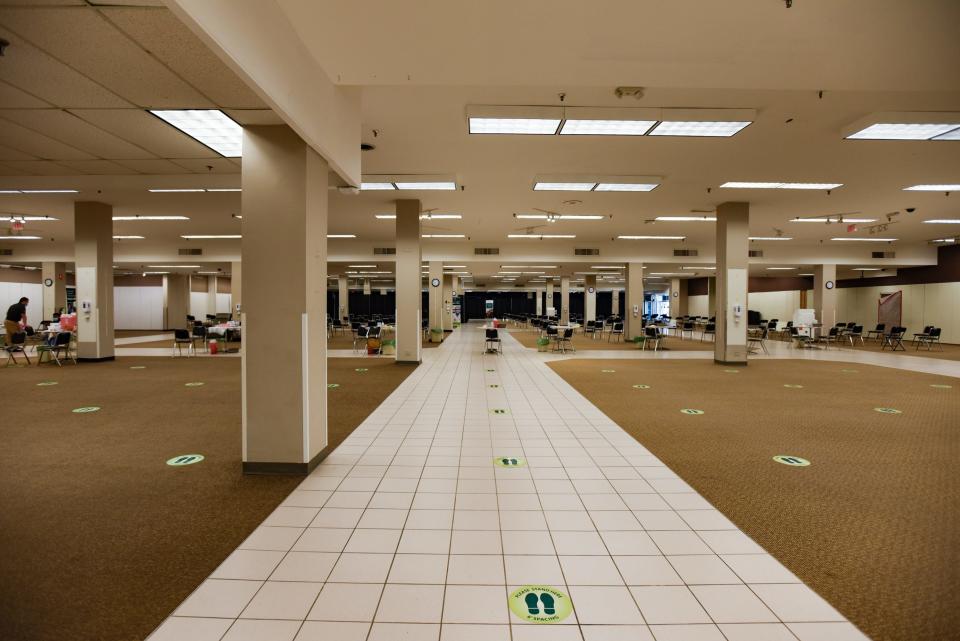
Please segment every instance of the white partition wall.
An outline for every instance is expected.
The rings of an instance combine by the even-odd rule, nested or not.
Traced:
[[[190,314],[199,320],[204,320],[206,315],[215,313],[214,311],[208,309],[208,292],[191,292],[190,294]]]
[[[18,302],[21,297],[27,297],[30,301],[27,310],[27,320],[33,326],[37,326],[43,318],[43,286],[38,283],[0,282],[0,311],[5,313],[9,306]]]
[[[216,310],[209,313],[232,313],[231,297],[231,293],[216,293]]]
[[[782,324],[793,318],[793,312],[800,307],[800,290],[789,290],[788,291],[754,292],[748,294],[748,309],[760,312],[764,320],[778,319]]]
[[[156,286],[135,287],[131,286],[122,286],[113,288],[114,296],[114,323],[115,329],[129,329],[142,330],[163,329],[163,288]]]

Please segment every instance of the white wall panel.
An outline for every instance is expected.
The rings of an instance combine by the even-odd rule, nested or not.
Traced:
[[[190,315],[194,316],[197,320],[205,320],[206,314],[215,312],[208,310],[208,292],[190,292]]]
[[[37,283],[0,282],[0,311],[5,315],[9,306],[18,302],[21,297],[27,297],[30,301],[27,308],[27,320],[30,325],[36,327],[43,320],[43,306],[42,302],[43,286]]]
[[[748,309],[760,312],[764,320],[778,319],[782,325],[792,319],[795,310],[799,308],[800,300],[800,291],[792,291],[760,292],[748,293]]]
[[[115,329],[138,329],[159,330],[163,328],[163,288],[156,286],[148,287],[114,287],[114,323]]]
[[[694,295],[692,296],[688,296],[688,313],[693,316],[704,316],[709,317],[708,311],[709,295]]]
[[[216,293],[216,313],[231,313],[231,293]]]

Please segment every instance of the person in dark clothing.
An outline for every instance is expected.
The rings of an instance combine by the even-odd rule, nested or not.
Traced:
[[[18,303],[11,305],[8,309],[5,317],[4,326],[7,336],[10,337],[18,333],[22,332],[27,323],[26,308],[29,302],[29,298],[21,297]]]

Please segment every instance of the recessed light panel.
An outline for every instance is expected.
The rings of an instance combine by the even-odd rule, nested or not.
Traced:
[[[327,234],[326,238],[331,239],[331,238],[335,239],[345,239],[356,238],[356,234]]]
[[[653,190],[658,187],[658,184],[628,183],[601,183],[597,184],[594,191],[601,192],[648,192]]]
[[[922,184],[918,185],[915,185],[902,189],[906,191],[924,191],[943,192],[960,191],[960,184]]]
[[[624,240],[685,240],[686,236],[665,236],[643,235],[621,235],[616,238]]]
[[[26,222],[32,222],[55,221],[60,220],[56,218],[48,216],[20,216],[13,215],[9,216],[0,216],[0,221],[5,222],[21,221]]]
[[[396,182],[395,184],[397,189],[402,190],[456,190],[456,182]]]
[[[111,219],[114,221],[165,221],[176,220],[180,221],[185,220],[189,220],[189,217],[177,215],[163,216],[164,215],[152,216],[137,216],[115,216]]]
[[[396,189],[393,183],[387,182],[362,182],[360,187],[361,191],[395,190]]]
[[[716,217],[710,216],[657,216],[654,220],[664,222],[712,222],[716,221]]]
[[[7,240],[40,240],[43,238],[39,236],[25,235],[9,235],[5,236],[0,236],[0,242]]]
[[[591,191],[597,183],[593,182],[537,182],[534,186],[534,191]]]
[[[847,136],[848,139],[891,140],[929,140],[960,128],[960,123],[876,123]]]
[[[242,127],[220,110],[150,110],[153,114],[225,157],[242,157]]]
[[[776,182],[726,182],[720,185],[720,188],[751,189],[774,189],[779,188],[782,183]]]
[[[960,219],[931,219],[923,221],[923,223],[930,224],[960,224]]]
[[[465,238],[465,234],[422,234],[420,238],[442,238],[450,239],[459,238]]]
[[[506,134],[529,135],[552,135],[556,133],[560,124],[560,119],[520,118],[500,118],[470,117],[469,122],[469,134]]]
[[[646,134],[657,121],[635,120],[585,120],[567,119],[560,131],[560,135],[605,135],[638,136]]]
[[[775,236],[773,237],[749,237],[749,240],[754,241],[789,241],[794,239],[791,237]]]
[[[850,218],[843,216],[831,216],[829,217],[805,218],[794,218],[789,220],[789,222],[806,223],[860,223],[869,223],[876,222],[876,219],[870,218]]]
[[[862,237],[835,237],[830,239],[832,241],[861,242],[894,242],[899,239],[893,238],[884,238]]]
[[[832,190],[843,186],[843,183],[799,183],[795,182],[789,183],[759,182],[727,182],[719,186],[723,188],[752,189],[780,189],[803,190]]]
[[[513,239],[572,239],[576,238],[576,235],[560,234],[508,234],[507,237]]]
[[[144,239],[144,236],[138,235],[114,235],[113,238],[115,240],[127,240]]]
[[[215,235],[210,234],[206,235],[181,235],[181,238],[190,240],[209,239],[239,239],[243,237],[241,235],[237,234]]]
[[[658,124],[649,134],[653,136],[678,136],[701,137],[729,137],[736,134],[752,123],[750,122],[723,122],[701,121],[665,121]]]

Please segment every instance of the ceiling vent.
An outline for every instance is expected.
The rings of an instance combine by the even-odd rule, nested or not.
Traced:
[[[375,247],[373,251],[374,255],[396,255],[396,248],[392,247]]]
[[[596,256],[600,255],[600,250],[596,248],[575,248],[574,253],[575,256]]]
[[[500,251],[499,248],[491,248],[478,247],[474,248],[474,255],[499,255]]]
[[[12,256],[13,254],[13,249],[0,249],[0,256]]]
[[[178,255],[183,256],[199,256],[203,254],[202,248],[178,248]]]
[[[762,249],[752,249],[750,250],[749,251],[749,257],[752,258],[761,258],[765,255]]]
[[[873,251],[871,257],[875,259],[895,258],[895,251]]]
[[[698,256],[698,249],[673,249],[673,256],[677,257],[688,256],[688,257],[693,256]]]

